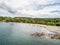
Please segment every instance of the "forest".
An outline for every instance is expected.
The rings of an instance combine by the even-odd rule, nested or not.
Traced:
[[[24,17],[4,17],[0,16],[0,22],[14,22],[23,23],[27,23],[40,24],[49,25],[56,26],[60,26],[60,18],[36,18]]]

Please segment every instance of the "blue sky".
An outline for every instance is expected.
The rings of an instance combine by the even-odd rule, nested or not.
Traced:
[[[18,16],[23,17],[29,17],[42,18],[60,18],[60,0],[0,0],[0,16],[8,16],[15,17],[17,16],[20,17]]]

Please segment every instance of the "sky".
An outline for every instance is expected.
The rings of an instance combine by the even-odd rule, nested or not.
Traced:
[[[0,0],[0,16],[5,16],[18,17],[27,17],[40,18],[60,18],[60,0]]]

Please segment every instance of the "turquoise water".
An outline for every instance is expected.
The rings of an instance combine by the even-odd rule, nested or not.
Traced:
[[[60,45],[60,40],[47,39],[38,37],[33,37],[29,34],[31,34],[35,32],[40,32],[40,30],[46,30],[43,28],[38,26],[38,25],[27,24],[19,23],[21,24],[17,23],[8,23],[0,22],[0,45]]]

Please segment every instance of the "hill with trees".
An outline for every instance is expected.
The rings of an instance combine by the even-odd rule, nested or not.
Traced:
[[[0,22],[16,22],[23,23],[27,23],[40,24],[49,25],[60,26],[60,18],[35,18],[23,17],[13,17],[15,18],[9,17],[4,17],[0,16]]]

